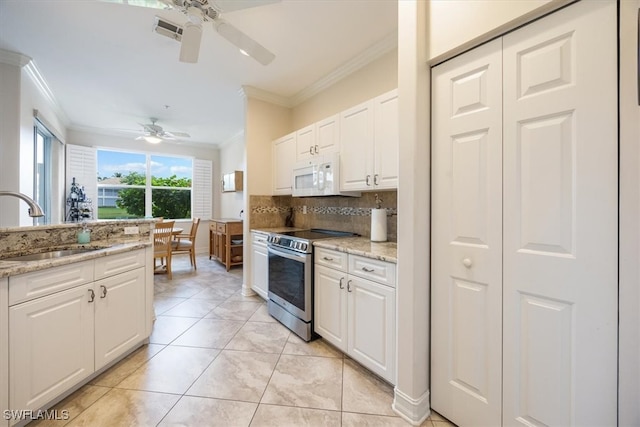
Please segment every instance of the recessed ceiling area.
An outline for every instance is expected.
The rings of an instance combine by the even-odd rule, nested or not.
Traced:
[[[31,57],[49,87],[66,118],[69,128],[99,133],[130,134],[142,131],[141,123],[149,123],[149,117],[155,117],[164,129],[191,134],[189,141],[220,145],[244,129],[244,101],[241,87],[250,86],[286,99],[294,99],[300,93],[364,52],[375,51],[376,46],[388,45],[397,33],[397,0],[286,0],[221,14],[223,18],[275,54],[275,60],[266,66],[240,53],[236,47],[218,34],[210,23],[204,23],[198,63],[179,62],[180,43],[152,30],[157,16],[176,23],[185,22],[185,16],[177,10],[163,10],[92,0],[1,0],[0,5],[0,48]]]

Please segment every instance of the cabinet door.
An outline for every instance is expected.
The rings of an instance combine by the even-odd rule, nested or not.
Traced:
[[[398,114],[398,98],[397,89],[380,96],[374,99],[375,118],[374,141],[374,174],[373,181],[375,188],[386,189],[395,189],[398,185],[398,170],[399,132],[398,125],[399,121]]]
[[[295,133],[293,133],[274,141],[272,149],[273,159],[272,158],[273,172],[273,195],[291,195],[292,191],[292,179],[293,167],[296,161],[296,138]]]
[[[339,135],[340,137],[339,115],[335,115],[319,121],[315,124],[316,144],[317,150],[314,146],[314,151],[324,154],[331,153],[339,151],[340,144]]]
[[[347,282],[348,306],[348,322],[349,328],[348,353],[352,358],[382,377],[395,384],[395,289],[350,275]]]
[[[95,303],[95,369],[98,370],[138,344],[145,336],[145,272],[143,267],[101,280],[95,282],[94,288],[96,294]]]
[[[340,189],[344,191],[373,189],[373,101],[369,101],[340,113]]]
[[[268,256],[266,244],[266,236],[259,234],[253,233],[252,254],[251,264],[252,268],[252,289],[267,301],[268,298]]]
[[[435,67],[432,72],[434,113],[432,151],[432,254],[431,395],[431,407],[458,425],[501,425],[502,326],[502,83],[502,40],[496,40]]]
[[[8,278],[0,278],[0,410],[9,409],[9,390],[8,386],[9,382],[9,332],[8,327],[9,323],[8,292]],[[7,426],[8,422],[4,421],[0,421],[0,426]]]
[[[296,161],[303,160],[313,157],[318,154],[318,148],[316,142],[315,125],[311,125],[296,131]]]
[[[326,340],[341,350],[347,352],[347,308],[346,287],[347,275],[346,273],[335,270],[316,264],[314,276],[314,330]]]
[[[92,284],[87,284],[10,307],[9,314],[10,334],[9,338],[10,360],[10,406],[14,409],[38,409],[54,398],[68,390],[94,372],[94,304],[98,298],[97,294],[91,304]]]
[[[504,199],[504,292],[504,404],[503,423],[510,425],[557,425],[594,426],[617,425],[618,230],[617,57],[616,2],[582,1],[570,6],[509,34],[504,37],[504,170],[503,177]]]

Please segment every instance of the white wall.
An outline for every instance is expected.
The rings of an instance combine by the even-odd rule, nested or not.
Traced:
[[[184,156],[213,161],[213,209],[214,217],[219,216],[220,190],[215,184],[216,177],[220,175],[219,149],[215,146],[209,146],[183,143],[179,144],[167,142],[159,144],[150,144],[143,141],[136,141],[132,138],[97,134],[74,130],[69,130],[67,134],[67,143],[91,147],[117,149],[125,151],[136,151],[180,156]],[[202,218],[198,230],[196,244],[196,251],[200,253],[208,253],[209,240],[208,236],[209,222],[210,218]],[[176,221],[176,226],[189,230],[190,221]]]
[[[619,426],[640,426],[640,347],[640,149],[638,145],[640,141],[640,109],[638,95],[638,48],[636,39],[638,30],[638,11],[640,7],[640,0],[623,0],[620,4],[621,29],[620,68],[620,103],[621,107],[620,126],[620,230],[619,313],[620,317],[619,328]]]
[[[224,144],[220,148],[220,166],[221,174],[217,178],[218,184],[222,179],[222,175],[236,171],[246,171],[246,159],[244,137],[244,132]],[[225,192],[221,193],[220,202],[220,217],[225,218],[240,218],[240,211],[242,210],[246,212],[244,198],[244,191],[239,192]]]
[[[514,28],[518,25],[540,15],[542,13],[556,8],[573,0],[472,0],[431,0],[429,17],[429,59],[438,58],[446,55],[450,51],[460,52]]]
[[[0,190],[11,191],[20,191],[19,173],[20,155],[20,130],[18,124],[20,120],[20,91],[21,69],[19,65],[0,63],[0,111]],[[0,197],[0,226],[5,227],[16,226],[20,224],[19,211],[21,202],[17,199],[12,197]]]
[[[398,84],[398,49],[394,49],[362,68],[340,80],[316,95],[292,108],[292,131],[302,128],[308,125],[354,106],[396,88]]]

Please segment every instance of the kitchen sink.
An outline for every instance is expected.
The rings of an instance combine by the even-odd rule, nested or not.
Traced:
[[[95,251],[104,248],[96,247],[91,248],[80,248],[61,250],[57,250],[39,253],[30,254],[7,258],[1,259],[0,261],[36,261],[53,259],[79,254]]]

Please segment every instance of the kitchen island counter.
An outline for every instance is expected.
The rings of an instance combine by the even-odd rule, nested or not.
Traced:
[[[329,238],[320,240],[313,242],[314,246],[338,251],[393,263],[397,263],[397,242],[373,242],[367,237],[339,237],[337,238]]]

